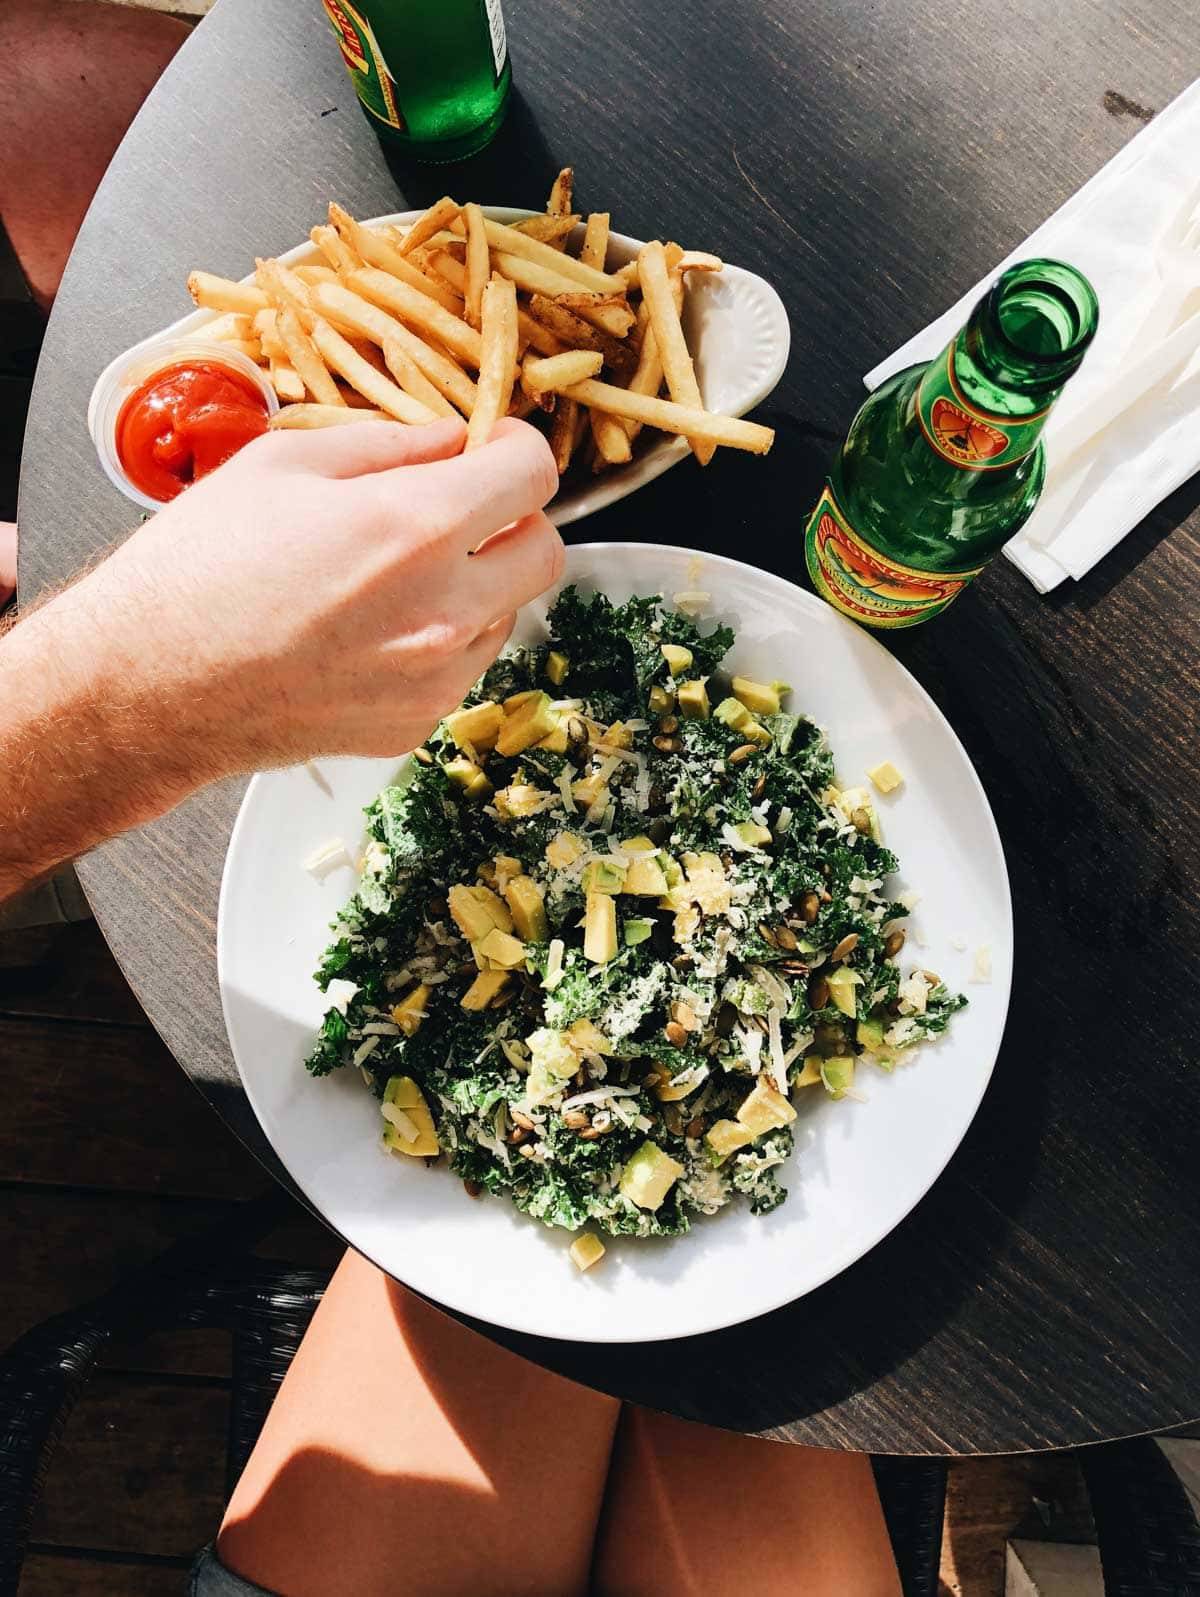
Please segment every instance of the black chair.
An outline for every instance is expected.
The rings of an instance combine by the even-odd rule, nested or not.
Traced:
[[[69,1415],[105,1347],[111,1340],[188,1327],[220,1328],[232,1337],[233,1387],[226,1461],[227,1489],[231,1493],[264,1422],[265,1417],[328,1282],[325,1275],[251,1257],[247,1251],[285,1216],[289,1201],[280,1191],[240,1207],[233,1217],[199,1239],[182,1243],[90,1304],[55,1317],[21,1337],[0,1360],[0,1597],[16,1597],[37,1498]],[[1152,1441],[1142,1439],[1080,1451],[1080,1460],[1092,1499],[1108,1597],[1200,1597],[1200,1532],[1185,1493]],[[906,1597],[937,1597],[947,1469],[943,1459],[878,1457],[873,1466]]]

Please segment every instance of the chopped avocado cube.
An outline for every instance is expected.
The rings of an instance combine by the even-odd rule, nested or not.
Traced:
[[[481,972],[473,981],[461,999],[461,1007],[468,1011],[480,1011],[486,1008],[505,991],[511,978],[508,970],[487,970]]]
[[[561,651],[551,650],[547,656],[545,667],[545,673],[549,681],[555,686],[561,686],[567,675],[569,668],[569,657]]]
[[[626,946],[637,946],[651,937],[653,930],[653,922],[643,919],[627,919],[623,927],[623,940]]]
[[[735,824],[734,831],[742,841],[752,847],[764,847],[773,841],[772,834],[769,828],[753,821],[748,821]]]
[[[675,1102],[680,1101],[699,1089],[703,1082],[694,1078],[682,1085],[676,1084],[672,1077],[668,1066],[659,1062],[655,1067],[657,1077],[651,1088],[660,1102]]]
[[[493,887],[502,893],[509,883],[523,873],[522,863],[516,857],[500,853],[495,856],[491,869],[491,879],[486,884]],[[484,868],[480,867],[478,874],[484,877]]]
[[[820,1067],[823,1062],[819,1055],[811,1055],[805,1058],[803,1069],[794,1079],[791,1084],[795,1088],[806,1087],[821,1084],[822,1079]]]
[[[878,1016],[868,1016],[858,1020],[856,1028],[856,1039],[860,1045],[871,1051],[878,1051],[884,1048],[885,1022]]]
[[[485,773],[480,770],[473,779],[469,782],[464,790],[464,795],[469,801],[481,803],[486,801],[493,793],[493,785]]]
[[[678,706],[680,715],[687,719],[708,719],[710,714],[710,706],[704,679],[694,679],[680,684],[678,691]]]
[[[615,904],[611,895],[606,892],[588,892],[586,902],[584,948],[584,957],[592,963],[605,964],[617,954],[617,926]]]
[[[868,769],[867,774],[870,780],[880,792],[886,794],[891,792],[903,783],[903,778],[901,774],[892,762],[885,761],[872,768]]]
[[[385,1122],[384,1141],[391,1151],[417,1157],[437,1156],[440,1149],[430,1110],[421,1089],[411,1077],[393,1076],[387,1081],[382,1107]]]
[[[488,751],[493,748],[505,715],[500,705],[492,701],[486,701],[478,705],[456,711],[444,719],[444,727],[454,743],[461,749],[468,743],[478,751]]]
[[[781,694],[791,691],[786,684],[778,682],[766,684],[741,676],[734,676],[732,683],[732,693],[753,715],[775,715],[781,712]]]
[[[479,943],[479,951],[489,963],[489,965],[503,969],[515,969],[524,965],[526,957],[525,945],[514,936],[497,928],[493,927]]]
[[[756,1138],[770,1131],[786,1125],[796,1119],[796,1112],[788,1100],[766,1081],[760,1080],[738,1109],[736,1119]]]
[[[658,859],[652,855],[638,855],[631,863],[626,872],[622,891],[628,895],[659,897],[667,893],[669,885]]]
[[[663,715],[668,713],[675,707],[675,698],[673,692],[659,685],[652,685],[649,690],[648,697],[648,706],[651,713],[655,715]]]
[[[841,1099],[852,1087],[855,1069],[855,1059],[851,1056],[834,1056],[823,1061],[820,1068],[821,1079],[827,1090],[834,1099]]]
[[[723,1119],[714,1123],[706,1134],[704,1139],[711,1164],[720,1164],[737,1150],[748,1145],[753,1139],[753,1135],[748,1128],[734,1120]]]
[[[526,1040],[530,1050],[530,1067],[526,1083],[525,1095],[528,1102],[535,1105],[553,1098],[580,1067],[580,1056],[573,1047],[567,1033],[549,1028],[541,1028],[531,1034]]]
[[[583,1233],[570,1244],[569,1256],[580,1272],[586,1271],[598,1262],[606,1253],[605,1244],[593,1233]]]
[[[454,784],[464,789],[468,788],[473,781],[484,773],[475,763],[465,756],[459,755],[446,762],[443,768],[448,779]]]
[[[831,998],[838,1010],[850,1019],[854,1019],[857,1011],[857,1001],[855,989],[861,984],[862,978],[859,973],[843,965],[830,972],[826,978]]]
[[[544,692],[536,691],[511,710],[507,711],[497,737],[496,748],[501,755],[511,757],[534,745],[553,731],[557,721],[557,714],[552,710],[550,698]]]
[[[682,867],[675,859],[664,851],[660,851],[657,856],[669,889],[675,888],[683,882],[684,875]]]
[[[572,784],[572,796],[577,805],[587,808],[591,807],[607,789],[607,784],[597,772],[588,777],[578,780]]]
[[[551,732],[538,743],[536,747],[552,752],[563,754],[567,752],[569,745],[566,719],[560,718],[558,723]]]
[[[726,697],[720,701],[713,713],[717,720],[738,731],[752,720],[750,713],[739,699],[732,697]]]
[[[662,644],[661,650],[672,677],[677,677],[692,667],[694,657],[692,651],[683,646],[671,644]]]
[[[619,1193],[641,1208],[654,1211],[658,1209],[678,1177],[684,1173],[684,1167],[651,1141],[645,1141],[626,1163],[619,1179]]]
[[[542,890],[530,876],[522,874],[515,877],[504,886],[504,896],[509,908],[517,934],[526,941],[541,942],[547,940],[548,928]]]
[[[633,747],[634,735],[624,723],[618,720],[601,730],[601,736],[597,741],[612,748],[623,749],[629,749]]]
[[[564,869],[574,863],[584,853],[586,845],[577,835],[569,832],[561,832],[548,843],[545,850],[546,861],[553,869]]]
[[[769,730],[752,718],[748,717],[746,721],[737,729],[747,741],[753,742],[762,747],[768,746],[772,741],[772,735]]]
[[[525,704],[535,699],[541,690],[531,689],[518,692],[511,695],[502,701],[502,707],[505,714],[511,714]]]
[[[655,851],[656,846],[649,837],[640,834],[621,841],[620,846],[621,851],[627,853],[651,853]]]
[[[501,931],[512,932],[513,924],[510,914],[502,899],[487,887],[458,884],[450,889],[448,899],[451,916],[467,940],[473,942],[485,936],[492,927],[498,927]]]
[[[567,1034],[573,1046],[580,1050],[606,1056],[612,1053],[612,1044],[590,1019],[581,1019],[574,1022],[567,1030]]]
[[[502,789],[496,795],[496,810],[502,818],[525,818],[536,813],[542,808],[547,796],[544,790],[532,784],[517,781]]]
[[[582,883],[585,893],[617,894],[624,890],[627,872],[625,868],[610,860],[595,860],[586,867],[583,873]]]
[[[403,1034],[409,1037],[413,1036],[424,1018],[432,987],[428,984],[422,983],[411,990],[402,1001],[395,1005],[391,1011],[392,1020],[399,1026]]]

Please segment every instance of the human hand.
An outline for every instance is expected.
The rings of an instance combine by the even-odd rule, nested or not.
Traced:
[[[118,662],[124,692],[144,697],[142,712],[194,784],[214,777],[328,753],[395,755],[419,744],[495,657],[509,634],[516,609],[553,584],[562,570],[562,541],[541,509],[557,488],[557,473],[544,437],[521,421],[501,421],[487,446],[462,455],[466,427],[450,420],[418,428],[374,421],[311,433],[279,432],[258,440],[140,527],[114,555],[54,603],[86,607]]]

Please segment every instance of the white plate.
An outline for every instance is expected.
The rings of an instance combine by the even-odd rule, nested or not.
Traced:
[[[790,327],[784,304],[773,287],[758,275],[727,263],[721,273],[691,273],[682,318],[706,409],[739,417],[763,401],[775,388],[785,367],[790,347]],[[625,467],[614,468],[561,492],[548,508],[548,514],[561,527],[618,500],[657,477],[686,456],[689,448],[683,439],[643,431],[644,444]],[[219,313],[198,309],[118,356],[98,379],[88,406],[88,426],[93,436],[97,398],[113,370],[124,366],[133,356],[164,340],[198,334]],[[608,264],[616,268],[636,256],[642,242],[617,233],[610,234]],[[286,265],[324,260],[316,246],[306,243],[277,257]],[[485,213],[499,222],[515,222],[530,215],[530,211],[506,207],[484,206]],[[413,211],[372,218],[366,225],[409,225],[424,213]],[[576,243],[582,235],[582,225],[575,232]]]
[[[353,1069],[314,1081],[301,1065],[326,1006],[310,976],[328,940],[328,924],[356,885],[348,868],[317,882],[300,865],[315,848],[338,835],[357,853],[363,833],[362,810],[397,771],[397,761],[348,759],[320,761],[319,780],[305,767],[257,776],[247,792],[230,844],[221,894],[218,934],[219,978],[231,1045],[246,1090],[272,1147],[311,1202],[353,1245],[397,1278],[454,1309],[521,1331],[578,1340],[639,1342],[703,1332],[751,1318],[810,1291],[860,1257],[896,1225],[935,1180],[962,1138],[985,1090],[1001,1039],[1011,981],[1011,904],[1002,850],[985,795],[959,741],[925,692],[873,638],[788,582],[739,563],[664,546],[597,544],[569,548],[565,578],[615,598],[701,587],[713,594],[713,614],[739,632],[733,660],[750,675],[791,681],[794,704],[827,728],[844,782],[863,782],[865,768],[890,758],[905,775],[904,787],[879,801],[885,840],[901,857],[904,886],[923,894],[906,954],[971,997],[944,1038],[915,1051],[914,1062],[890,1075],[864,1068],[860,1084],[869,1101],[834,1103],[815,1091],[801,1096],[796,1152],[782,1174],[790,1199],[771,1215],[755,1219],[739,1202],[673,1241],[613,1241],[601,1265],[581,1277],[567,1257],[568,1234],[545,1228],[498,1199],[470,1200],[452,1174],[387,1156],[380,1148],[378,1106]],[[517,641],[544,637],[545,600],[522,613]],[[993,973],[988,985],[967,985],[976,948],[990,944]]]

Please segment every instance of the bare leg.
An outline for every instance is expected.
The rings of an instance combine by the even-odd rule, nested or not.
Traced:
[[[602,1597],[730,1597],[752,1591],[756,1597],[899,1597],[899,1582],[868,1459],[863,1456],[797,1447],[737,1435],[632,1408],[623,1410],[597,1545],[595,1591]]]
[[[399,1590],[429,1597],[487,1592],[490,1597],[568,1597],[585,1592],[619,1405],[509,1354],[404,1291],[357,1255],[346,1254],[285,1381],[229,1508],[217,1543],[220,1560],[238,1574],[287,1597],[393,1597]]]
[[[14,523],[0,521],[0,607],[5,604],[16,588],[17,552],[16,527]]]

